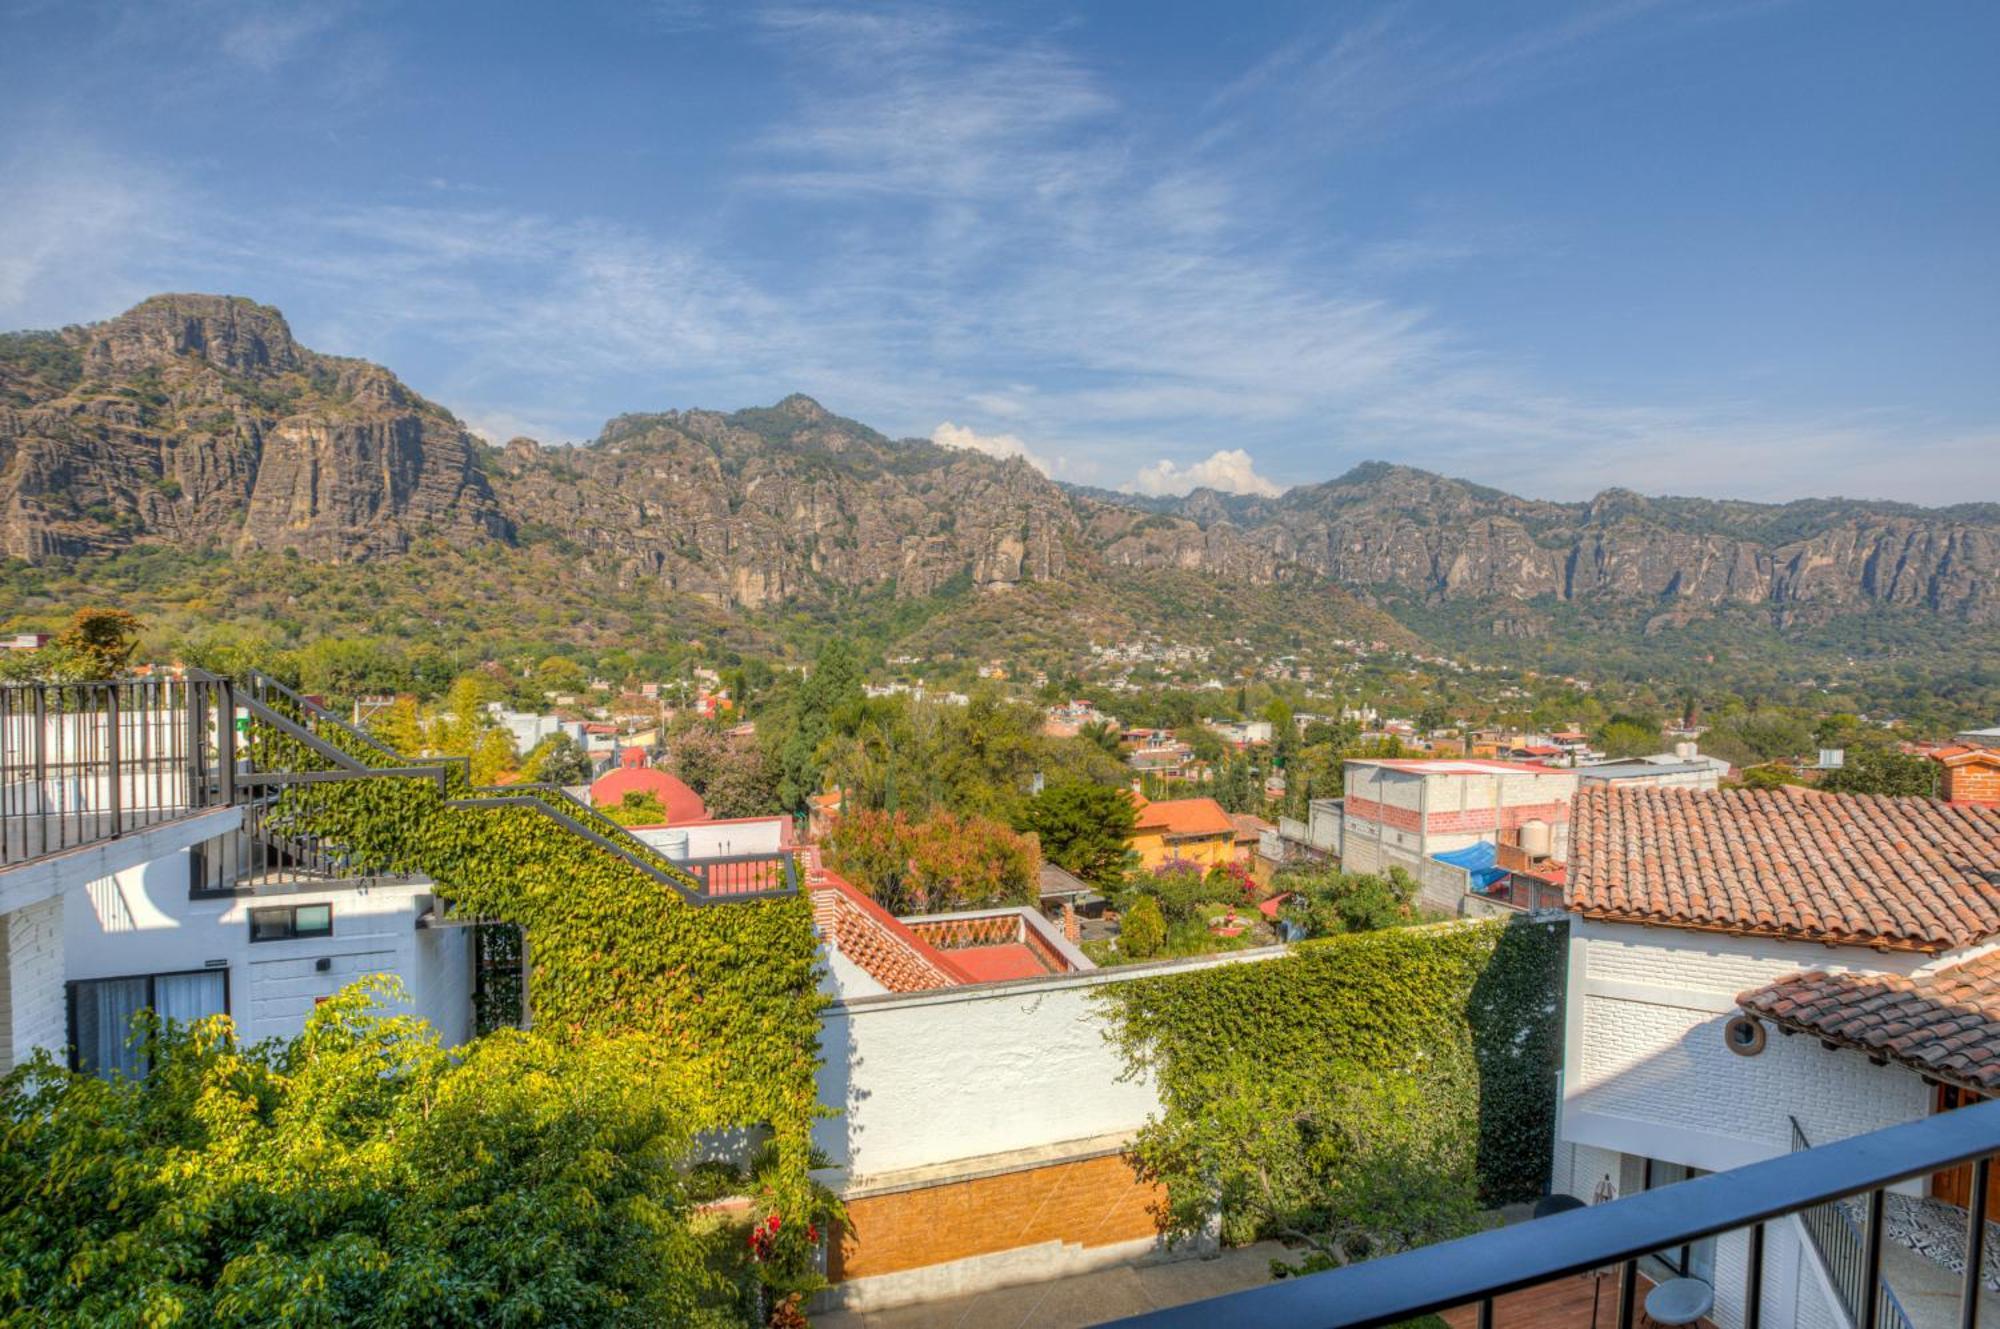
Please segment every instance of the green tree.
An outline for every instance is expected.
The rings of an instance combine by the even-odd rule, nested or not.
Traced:
[[[1904,753],[1885,745],[1864,745],[1846,749],[1843,767],[1826,772],[1817,787],[1828,792],[1913,797],[1935,797],[1940,767],[1928,758]]]
[[[1281,911],[1284,917],[1303,929],[1308,938],[1374,930],[1415,921],[1417,916],[1413,903],[1420,884],[1401,868],[1393,867],[1385,874],[1346,873],[1336,868],[1294,869],[1280,874],[1275,884],[1279,890],[1293,892]]]
[[[707,1272],[681,1167],[690,1145],[678,1092],[647,1069],[653,1050],[636,1036],[565,1049],[544,1036],[504,1030],[448,1055],[422,1022],[387,1011],[395,989],[378,978],[315,1007],[298,1039],[241,1047],[226,1016],[164,1029],[140,1018],[150,1075],[109,1081],[70,1074],[44,1052],[0,1080],[0,1119],[8,1124],[0,1175],[0,1318],[10,1324],[261,1325],[575,1323],[645,1326],[711,1317],[731,1295]]]
[[[1650,754],[1657,750],[1660,742],[1660,728],[1629,717],[1620,716],[1612,719],[1598,731],[1597,742],[1610,757],[1632,757]]]
[[[1103,785],[1072,782],[1047,786],[1028,803],[1020,825],[1038,837],[1044,857],[1104,891],[1118,888],[1127,875],[1133,858],[1129,845],[1137,819],[1137,806],[1125,789]]]
[[[98,607],[77,609],[66,629],[51,644],[78,659],[94,678],[113,678],[125,672],[144,626],[136,616],[122,609]]]
[[[1304,1253],[1296,1262],[1273,1261],[1275,1276],[1317,1272],[1462,1236],[1480,1227],[1474,1154],[1477,1146],[1416,1077],[1385,1077],[1347,1064],[1324,1076],[1304,1076],[1246,1058],[1200,1076],[1201,1114],[1168,1113],[1143,1127],[1131,1150],[1141,1179],[1164,1185],[1170,1198],[1165,1216],[1169,1241],[1192,1239],[1207,1228],[1220,1206],[1226,1241],[1281,1238]]]
[[[844,638],[834,637],[821,648],[809,675],[794,696],[790,731],[780,751],[779,797],[785,808],[802,809],[808,796],[820,791],[824,761],[823,747],[846,718],[842,713],[862,700],[861,667],[853,649]]]
[[[1143,895],[1121,914],[1118,942],[1120,953],[1135,959],[1145,959],[1157,955],[1166,942],[1167,922],[1157,899],[1149,895]]]
[[[544,739],[533,748],[522,764],[534,782],[564,786],[573,786],[588,783],[594,766],[588,753],[568,734],[558,732]]]
[[[658,796],[650,790],[627,790],[619,803],[601,809],[605,816],[625,826],[658,826],[668,823],[668,813]]]

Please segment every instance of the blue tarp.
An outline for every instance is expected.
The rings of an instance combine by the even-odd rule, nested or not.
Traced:
[[[1507,870],[1496,866],[1497,851],[1494,844],[1482,841],[1464,849],[1431,855],[1436,860],[1466,869],[1470,874],[1473,891],[1484,892],[1495,883],[1509,875]]]

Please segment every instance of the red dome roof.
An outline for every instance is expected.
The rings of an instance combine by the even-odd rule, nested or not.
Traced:
[[[620,767],[605,774],[590,787],[592,803],[599,807],[619,806],[628,792],[652,793],[666,810],[668,825],[707,820],[708,815],[705,805],[689,786],[669,773],[648,767]]]

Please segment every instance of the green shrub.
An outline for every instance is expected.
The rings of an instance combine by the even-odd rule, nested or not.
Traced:
[[[1167,938],[1167,925],[1158,901],[1150,896],[1142,896],[1121,916],[1118,940],[1120,951],[1131,958],[1140,959],[1150,958],[1161,950]]]

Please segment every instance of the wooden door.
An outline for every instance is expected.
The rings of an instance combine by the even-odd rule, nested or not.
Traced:
[[[1973,1165],[1967,1164],[1933,1174],[1931,1184],[1931,1196],[1964,1208],[1970,1201]],[[1955,1086],[1938,1085],[1935,1092],[1934,1111],[1944,1112],[1985,1100],[1984,1096]],[[1986,1211],[1989,1221],[2000,1221],[2000,1168],[1995,1168],[1989,1183]]]

